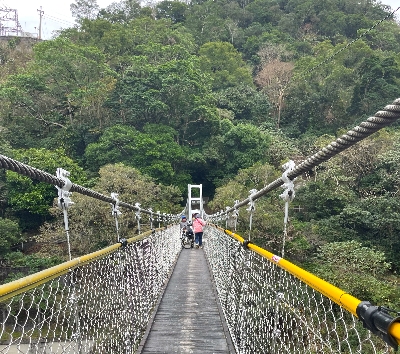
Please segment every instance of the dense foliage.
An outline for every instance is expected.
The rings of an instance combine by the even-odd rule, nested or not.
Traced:
[[[256,0],[205,0],[186,3],[166,0],[149,7],[135,0],[121,0],[101,9],[95,0],[77,0],[70,6],[77,26],[58,32],[53,40],[37,42],[12,37],[0,43],[0,153],[53,174],[58,166],[70,171],[72,181],[107,194],[118,192],[122,201],[168,212],[180,212],[188,183],[203,184],[204,195],[210,197],[209,211],[222,210],[247,197],[250,190],[260,189],[281,175],[281,165],[289,159],[301,161],[400,96],[400,27],[390,14],[390,8],[378,1]],[[283,203],[278,190],[257,201],[251,233],[253,241],[279,254],[285,242],[285,256],[359,296],[399,305],[396,291],[397,273],[400,269],[400,204],[398,200],[400,159],[399,124],[394,124],[295,180],[297,196],[291,205],[287,234],[283,240]],[[55,262],[67,257],[60,210],[54,207],[55,188],[3,170],[0,176],[0,255],[5,264],[23,265],[23,254],[14,252],[19,241],[34,240],[40,247],[35,256]],[[73,253],[80,254],[103,247],[115,241],[115,231],[108,206],[74,195],[71,222]],[[134,216],[124,215],[120,230],[126,236],[138,232]],[[238,230],[248,234],[249,213],[240,209]],[[343,277],[347,264],[354,268],[352,275]],[[26,258],[25,264],[41,263],[36,259]]]

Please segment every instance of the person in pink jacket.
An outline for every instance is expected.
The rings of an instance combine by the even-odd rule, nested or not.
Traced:
[[[203,248],[202,242],[203,232],[203,226],[207,225],[206,224],[206,223],[200,216],[198,213],[194,215],[194,219],[192,225],[195,236],[195,247],[198,248]]]

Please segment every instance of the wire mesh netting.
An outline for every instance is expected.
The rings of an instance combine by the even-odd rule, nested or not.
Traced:
[[[238,242],[220,230],[210,226],[206,228],[207,240],[205,249],[216,286],[220,302],[231,337],[237,353],[261,353],[265,354],[288,353],[320,354],[335,353],[346,353],[373,354],[394,353],[392,348],[363,328],[362,324],[357,318],[323,295],[272,262],[258,254],[245,248]]]
[[[2,320],[0,353],[134,353],[139,346],[154,308],[181,248],[179,237],[179,227],[175,226],[162,230],[158,230],[146,238],[129,244],[103,257],[78,266],[65,273],[27,291],[14,296],[1,303]]]

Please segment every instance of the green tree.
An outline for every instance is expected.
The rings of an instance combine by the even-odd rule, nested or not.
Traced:
[[[141,13],[141,9],[140,2],[136,0],[120,0],[122,1],[112,3],[105,8],[99,11],[98,18],[107,20],[112,23],[127,23],[132,20],[138,17]]]
[[[97,5],[97,0],[75,0],[75,3],[70,4],[70,9],[73,17],[76,18],[76,19],[78,23],[82,21],[84,19],[93,19],[97,17],[99,9],[100,9],[98,3]]]
[[[177,187],[157,184],[152,178],[141,174],[137,169],[120,164],[111,164],[102,167],[99,171],[99,177],[93,189],[105,195],[118,194],[118,199],[122,202],[132,205],[139,203],[141,208],[145,209],[152,208],[154,212],[159,212],[177,213],[181,211],[181,193]],[[73,256],[79,256],[100,249],[118,242],[117,232],[110,205],[99,200],[78,194],[74,194],[72,198],[75,204],[68,210],[70,229],[70,237]],[[53,222],[44,224],[41,228],[41,233],[36,239],[45,245],[41,251],[43,255],[55,255],[67,258],[65,248],[60,241],[66,241],[62,220],[63,216],[60,210],[54,209],[53,214],[56,218]],[[120,207],[121,214],[118,220],[120,238],[129,238],[137,235],[138,228],[135,212],[126,208]],[[149,217],[142,212],[141,219],[141,232],[146,231],[150,229]],[[158,227],[156,220],[153,226]]]
[[[266,161],[277,169],[280,169],[282,165],[286,162],[288,158],[295,156],[301,156],[300,150],[297,145],[297,141],[288,137],[281,131],[277,131],[274,129],[269,129],[269,124],[263,124],[261,127],[262,130],[266,130],[271,139],[271,143],[266,153]]]
[[[41,257],[40,253],[36,254],[25,255],[21,252],[17,251],[17,252],[8,253],[4,258],[8,265],[14,267],[29,267],[29,274],[35,273],[41,270],[49,268],[59,264],[63,261],[61,258],[55,256],[47,257]]]
[[[314,220],[318,220],[328,218],[333,215],[338,215],[345,207],[354,194],[346,185],[340,184],[340,179],[344,180],[345,176],[336,176],[340,178],[336,180],[331,178],[324,179],[314,182],[309,182],[296,192],[296,203],[306,208],[306,212],[298,216],[299,219],[307,221]]]
[[[372,49],[382,51],[391,51],[397,54],[400,50],[400,29],[398,25],[395,21],[385,21],[380,23],[378,27],[371,30],[369,28],[364,40],[365,40]],[[360,29],[358,32],[359,36],[367,31],[367,29]]]
[[[333,54],[338,53],[346,44],[334,46],[327,40],[314,46],[314,56],[306,56],[297,61],[295,67],[295,74],[289,85],[285,91],[286,97],[290,97],[290,105],[286,105],[282,112],[282,129],[292,136],[298,136],[307,132],[318,135],[325,134],[335,134],[341,127],[352,128],[359,119],[360,111],[352,113],[353,117],[350,120],[348,111],[353,95],[353,90],[357,82],[357,77],[353,68],[358,67],[365,57],[373,52],[363,41],[353,45],[352,52],[342,51],[335,56],[335,61],[328,61],[323,65],[319,65]]]
[[[373,55],[370,57],[365,58],[358,71],[359,79],[354,89],[351,105],[349,108],[349,113],[354,114],[370,115],[373,114],[384,106],[393,102],[398,96],[398,87],[400,80],[400,67],[393,55],[383,58],[379,55]]]
[[[51,184],[35,180],[12,171],[7,171],[6,176],[6,184],[8,192],[8,202],[11,208],[11,213],[20,218],[20,225],[23,230],[29,228],[36,229],[42,222],[50,217],[49,210],[57,196],[57,189]],[[32,167],[37,168],[51,174],[55,175],[57,168],[62,168],[70,172],[70,180],[74,183],[83,185],[86,180],[83,170],[71,159],[66,156],[61,149],[52,151],[44,149],[29,149],[27,150],[19,150],[14,152],[13,158]]]
[[[245,200],[249,195],[249,191],[253,189],[260,190],[280,176],[281,172],[268,164],[257,163],[250,167],[239,170],[237,175],[232,178],[224,184],[216,188],[215,196],[208,206],[215,212],[223,210],[228,206],[233,207],[236,200]],[[284,215],[284,206],[277,193],[272,193],[264,197],[257,199],[252,220],[251,238],[254,243],[271,251],[280,254],[282,247],[283,221]],[[239,234],[246,238],[248,238],[250,213],[244,207],[239,210],[239,215],[236,226]],[[234,228],[234,221],[231,217],[228,226],[229,230]]]
[[[228,180],[236,175],[240,169],[248,168],[258,162],[265,162],[266,156],[266,151],[270,144],[270,138],[268,134],[261,131],[251,124],[239,124],[235,126],[228,122],[224,122],[225,130],[219,135],[214,136],[204,145],[203,150],[204,155],[207,165],[208,179],[218,186],[224,181]]]
[[[243,85],[232,87],[220,91],[216,94],[217,104],[219,108],[228,110],[233,112],[235,121],[244,121],[251,122],[255,124],[268,123],[269,121],[270,104],[266,95],[256,90],[253,86]]]
[[[178,133],[177,142],[181,145],[200,145],[204,138],[209,136],[218,122],[217,112],[214,103],[214,98],[211,91],[209,77],[198,68],[198,60],[194,57],[182,60],[172,60],[166,63],[158,65],[149,65],[144,57],[136,57],[135,62],[125,74],[118,84],[112,99],[109,104],[114,110],[115,114],[122,118],[124,124],[134,125],[136,129],[141,130],[147,123],[164,125],[172,127]]]
[[[363,195],[385,195],[394,197],[399,194],[400,186],[400,163],[399,142],[395,142],[393,149],[388,149],[380,155],[378,155],[373,167],[368,175],[364,174],[360,181],[360,187],[363,191]]]
[[[155,8],[157,18],[165,18],[169,19],[174,23],[180,23],[185,21],[185,14],[188,8],[186,4],[176,0],[170,1],[165,0],[158,3]]]
[[[395,270],[399,269],[400,263],[397,256],[400,249],[400,240],[399,236],[400,228],[400,204],[397,199],[389,196],[380,196],[376,197],[372,196],[361,200],[353,204],[347,206],[340,215],[340,222],[343,228],[355,232],[359,240],[375,247],[386,254],[387,258],[391,263]]]
[[[134,57],[138,56],[146,58],[148,64],[159,64],[167,62],[171,60],[184,59],[196,52],[195,44],[192,35],[186,31],[184,27],[174,25],[170,19],[160,19],[156,20],[149,16],[142,15],[126,23],[112,23],[102,18],[95,20],[84,20],[80,29],[66,31],[62,36],[78,43],[83,46],[97,47],[104,53],[111,68],[123,76],[126,69],[136,62]]]
[[[32,58],[33,54],[32,48],[34,44],[21,40],[21,37],[13,36],[8,36],[6,42],[5,40],[0,43],[0,84],[5,81],[6,81],[8,76],[11,75],[16,74],[22,70]]]
[[[195,4],[191,7],[189,12],[187,13],[185,25],[192,34],[199,46],[208,42],[211,42],[225,40],[229,40],[224,24],[224,19],[222,14],[223,10],[222,3],[209,0],[204,2],[201,4]]]
[[[324,38],[328,36],[333,37],[338,34],[350,38],[356,38],[357,32],[360,28],[369,28],[379,20],[391,13],[380,4],[373,2],[348,1],[345,3],[335,0],[331,1],[320,2],[313,0],[301,1],[303,0],[294,0],[280,5],[283,13],[279,21],[278,25],[281,30],[289,33],[294,37],[307,39],[315,37]]]
[[[202,45],[199,51],[200,63],[201,69],[212,77],[213,81],[213,89],[218,90],[245,84],[246,85],[252,86],[253,82],[250,70],[246,65],[242,58],[240,53],[236,50],[232,44],[225,42],[211,42]]]
[[[315,270],[317,274],[324,279],[343,289],[355,297],[371,301],[372,303],[398,305],[398,299],[395,298],[395,286],[391,285],[384,277],[387,274],[390,264],[386,262],[385,254],[373,248],[363,246],[362,243],[355,241],[349,241],[345,242],[334,242],[321,246],[317,258],[318,266]]]
[[[59,39],[39,43],[35,48],[35,61],[25,73],[12,76],[0,87],[0,96],[4,104],[1,109],[4,116],[3,123],[8,129],[7,137],[14,148],[44,147],[52,149],[62,147],[69,150],[70,156],[80,156],[79,144],[86,145],[84,136],[88,134],[89,130],[95,131],[108,122],[109,116],[103,106],[104,101],[115,86],[114,72],[104,63],[105,59],[104,55],[96,48],[79,46],[64,38]],[[76,139],[80,134],[79,141],[76,145],[71,145],[68,139],[72,134]]]
[[[86,163],[91,170],[96,171],[102,166],[112,163],[116,163],[121,162],[128,166],[135,167],[143,173],[152,177],[157,181],[164,184],[173,184],[179,186],[183,191],[190,180],[190,175],[185,169],[187,150],[175,142],[177,134],[173,129],[167,126],[157,125],[145,125],[144,132],[140,132],[133,128],[127,126],[115,125],[105,131],[97,143],[93,143],[88,146],[85,153]]]
[[[11,251],[11,246],[12,246],[21,240],[21,236],[19,227],[17,222],[4,218],[0,218],[0,255],[3,256]]]
[[[280,19],[283,14],[282,9],[276,1],[272,0],[256,0],[251,2],[246,6],[246,10],[250,12],[254,17],[253,21],[262,24],[270,23],[275,26],[279,24]]]
[[[32,69],[41,74],[42,82],[46,84],[46,88],[50,91],[51,96],[55,97],[59,106],[64,111],[63,118],[59,123],[74,126],[87,123],[94,120],[98,128],[102,126],[104,117],[101,113],[102,104],[115,84],[115,72],[111,71],[105,62],[106,58],[97,48],[77,45],[64,38],[58,38],[55,40],[41,43],[35,47],[35,64]]]

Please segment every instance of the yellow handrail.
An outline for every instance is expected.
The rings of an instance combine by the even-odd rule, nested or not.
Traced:
[[[248,243],[247,247],[276,265],[285,270],[311,287],[320,293],[324,295],[351,313],[358,318],[356,311],[357,307],[362,301],[322,279],[284,259],[252,243]],[[390,327],[388,331],[392,337],[396,339],[400,345],[400,322],[394,322]],[[218,227],[219,229],[243,244],[246,240],[235,233]]]
[[[58,265],[25,277],[2,285],[0,285],[0,303],[14,296],[27,291],[62,275],[67,273],[73,269],[84,264],[104,257],[122,247],[121,243],[117,243],[98,251],[76,258]],[[127,240],[128,244],[141,240],[149,236],[154,231],[147,231],[135,237],[133,237]],[[161,230],[162,228],[155,230],[156,231]]]

